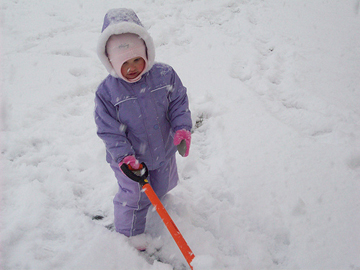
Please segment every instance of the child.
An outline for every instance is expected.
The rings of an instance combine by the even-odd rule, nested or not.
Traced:
[[[95,120],[97,127],[97,134],[105,143],[107,153],[106,158],[114,172],[119,186],[119,190],[114,199],[114,220],[116,231],[128,237],[144,239],[146,216],[150,203],[145,193],[141,191],[139,184],[128,178],[121,170],[119,166],[125,163],[135,169],[139,169],[139,163],[144,162],[149,170],[148,180],[156,193],[160,198],[177,185],[178,179],[177,167],[175,158],[176,148],[182,141],[186,141],[186,150],[184,156],[188,155],[190,146],[192,122],[188,104],[186,89],[173,69],[166,64],[154,63],[155,51],[153,40],[141,23],[134,11],[127,9],[112,9],[105,16],[102,31],[98,43],[97,53],[100,59],[110,74],[99,86],[96,92],[95,103]],[[133,241],[135,247],[141,250],[146,249],[146,242]]]

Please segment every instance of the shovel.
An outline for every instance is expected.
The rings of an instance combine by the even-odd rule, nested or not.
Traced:
[[[172,236],[186,260],[192,270],[191,263],[195,256],[180,232],[166,210],[163,205],[146,178],[148,177],[148,169],[145,164],[146,163],[141,163],[140,168],[141,169],[135,170],[130,166],[124,163],[120,166],[125,175],[134,181],[139,183],[145,193],[163,221]]]

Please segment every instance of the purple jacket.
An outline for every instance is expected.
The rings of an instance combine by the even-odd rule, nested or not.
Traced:
[[[105,46],[107,40],[112,34],[102,35],[110,26],[114,29],[109,33],[119,33],[118,28],[144,37],[148,52],[148,70],[137,83],[129,83],[117,77],[112,71],[112,67],[107,67],[110,74],[98,87],[95,99],[95,120],[97,127],[97,134],[105,142],[107,153],[107,161],[119,163],[126,155],[134,155],[141,162],[145,162],[150,170],[157,169],[177,151],[173,143],[173,133],[180,129],[192,130],[191,114],[188,107],[188,99],[185,88],[174,70],[166,64],[154,63],[154,53],[152,40],[138,20],[132,21],[128,19],[137,17],[123,15],[120,11],[126,11],[128,15],[129,10],[118,9],[119,17],[112,13],[113,23],[109,23],[109,16],[105,16],[104,27],[98,46],[98,53],[102,62],[109,61],[104,58],[105,50],[101,45]],[[134,31],[138,26],[142,29]],[[120,19],[126,17],[126,22]],[[146,35],[142,36],[142,30]]]

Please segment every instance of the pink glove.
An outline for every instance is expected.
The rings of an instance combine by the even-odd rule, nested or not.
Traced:
[[[137,170],[140,169],[140,164],[138,160],[133,156],[126,156],[119,164],[119,168],[124,163],[130,166],[130,170],[131,169]]]
[[[185,157],[187,157],[189,153],[190,146],[191,140],[191,132],[187,130],[183,129],[181,130],[176,131],[174,138],[174,145],[176,145],[180,154]]]

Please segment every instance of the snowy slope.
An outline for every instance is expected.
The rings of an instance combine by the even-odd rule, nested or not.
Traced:
[[[149,211],[147,231],[154,240],[154,246],[163,245],[160,256],[164,262],[151,265],[129,245],[124,237],[103,227],[112,223],[112,199],[117,189],[116,181],[106,161],[103,143],[97,138],[93,115],[93,99],[97,86],[107,74],[96,55],[96,44],[104,15],[108,9],[118,7],[133,8],[154,38],[158,61],[172,65],[188,89],[195,129],[189,158],[178,158],[181,183],[162,201],[195,254],[194,269],[360,269],[360,23],[359,0],[272,1],[198,0],[192,1],[166,0],[117,1],[74,1],[4,0],[1,4],[2,49],[1,54],[1,109],[3,122],[0,136],[2,160],[1,247],[1,268],[6,269],[35,269],[182,269],[187,264],[155,211]],[[106,217],[101,222],[90,218],[98,213]]]

